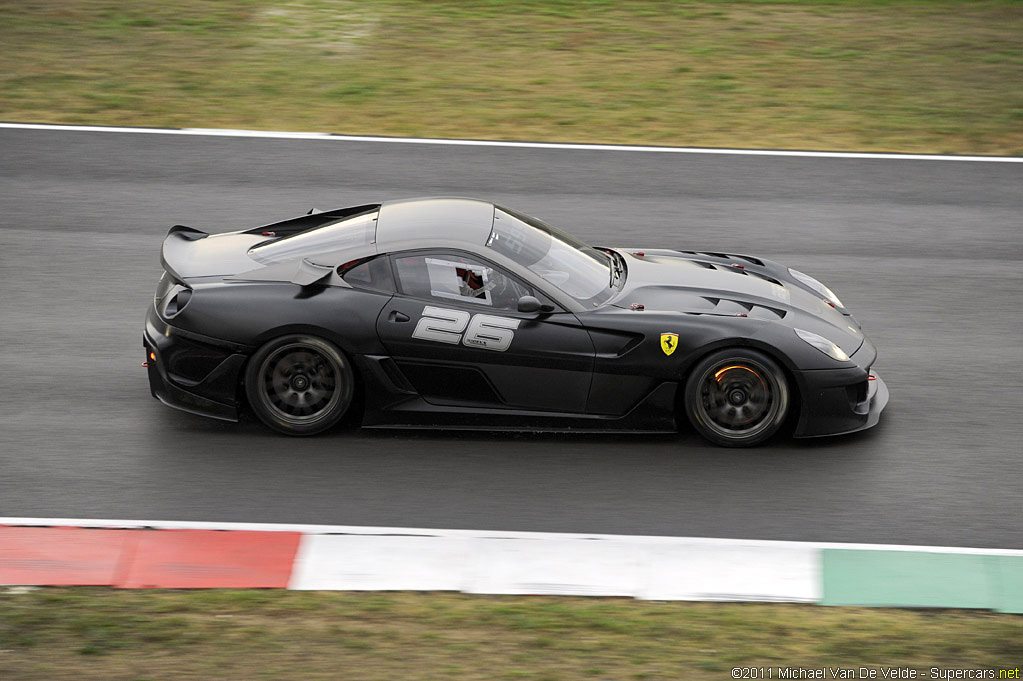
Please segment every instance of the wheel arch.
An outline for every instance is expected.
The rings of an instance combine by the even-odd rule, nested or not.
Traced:
[[[352,402],[342,422],[353,419],[357,422],[361,422],[365,404],[365,380],[359,362],[355,362],[355,354],[352,344],[338,334],[320,326],[305,324],[288,324],[266,330],[252,340],[251,349],[247,354],[245,361],[240,367],[238,372],[237,393],[239,406],[251,412],[252,407],[249,403],[245,383],[248,366],[256,352],[267,343],[286,336],[298,335],[315,337],[333,344],[347,359],[354,379],[354,393]]]
[[[679,367],[677,379],[679,388],[676,392],[676,414],[683,413],[685,397],[685,386],[693,369],[704,359],[710,355],[721,350],[733,348],[751,349],[761,352],[776,362],[782,370],[790,392],[791,405],[789,414],[787,414],[784,429],[791,430],[798,421],[803,409],[803,399],[800,385],[795,376],[796,366],[790,357],[774,346],[755,339],[740,337],[729,337],[720,339],[706,344],[691,353]]]
[[[313,336],[330,342],[349,356],[353,355],[353,346],[341,335],[322,326],[307,324],[288,324],[269,328],[253,338],[252,343],[253,349],[251,354],[270,341],[288,335],[304,335]]]

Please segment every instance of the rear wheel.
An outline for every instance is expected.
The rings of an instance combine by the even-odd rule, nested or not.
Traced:
[[[270,428],[289,435],[311,435],[325,431],[338,423],[350,407],[354,392],[354,376],[350,364],[342,353],[332,344],[316,337],[301,335],[291,335],[272,340],[260,348],[249,361],[245,377],[245,387],[250,406],[260,420]]]
[[[686,383],[684,396],[686,413],[694,428],[709,441],[719,445],[731,447],[746,447],[760,444],[774,435],[785,422],[791,400],[788,382],[780,366],[767,355],[752,349],[736,348],[715,352],[697,364],[691,372]]]

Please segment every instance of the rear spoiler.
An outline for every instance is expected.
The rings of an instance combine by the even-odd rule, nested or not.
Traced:
[[[303,259],[296,263],[292,261],[269,266],[262,266],[237,274],[225,276],[225,280],[258,281],[287,281],[305,287],[320,284],[334,273],[335,267],[316,264],[307,259]],[[170,278],[180,285],[188,285],[181,271],[175,268],[173,264],[180,264],[187,272],[189,260],[195,257],[196,242],[204,239],[210,235],[200,230],[182,225],[175,225],[169,231],[163,243],[160,260],[163,267]],[[250,243],[254,240],[251,232],[244,232],[250,235],[243,238]],[[248,261],[249,267],[257,264],[253,261]]]
[[[198,276],[235,276],[247,279],[259,279],[291,281],[303,287],[323,281],[335,270],[306,260],[290,264],[287,273],[262,267],[252,270],[257,263],[247,255],[248,251],[270,241],[327,225],[343,219],[379,210],[380,204],[368,204],[326,211],[311,211],[304,215],[238,232],[231,232],[204,244],[197,243],[211,235],[199,229],[183,225],[175,225],[168,231],[161,250],[161,263],[169,277],[184,285],[186,275],[190,278]]]
[[[209,234],[198,229],[183,225],[174,225],[168,232],[167,237],[177,234],[182,238],[189,241],[196,241],[207,237]]]
[[[186,242],[192,242],[207,238],[209,234],[198,229],[183,225],[174,225],[168,232],[161,249],[160,261],[163,268],[169,276],[179,284],[185,284],[184,278],[169,264],[167,256],[169,250],[176,255],[183,249],[179,248]]]

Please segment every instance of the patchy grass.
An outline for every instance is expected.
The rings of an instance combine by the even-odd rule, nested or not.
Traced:
[[[144,679],[167,678],[226,679],[573,679],[723,679],[733,666],[810,666],[1015,667],[1023,656],[1023,617],[959,611],[910,611],[767,604],[661,603],[614,599],[467,596],[458,594],[372,593],[326,593],[271,591],[118,591],[107,589],[45,589],[23,594],[0,594],[0,679]]]
[[[552,0],[414,2],[410,0],[245,0],[225,1],[1,0],[0,120],[303,130],[402,135],[722,146],[1023,154],[1023,4],[1017,0],[768,2]]]

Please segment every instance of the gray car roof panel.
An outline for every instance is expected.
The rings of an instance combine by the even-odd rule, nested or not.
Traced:
[[[384,202],[381,206],[377,222],[376,245],[379,252],[386,252],[396,245],[412,242],[422,243],[436,240],[437,245],[471,244],[478,247],[485,244],[492,230],[495,210],[493,203],[472,199],[447,197]]]

